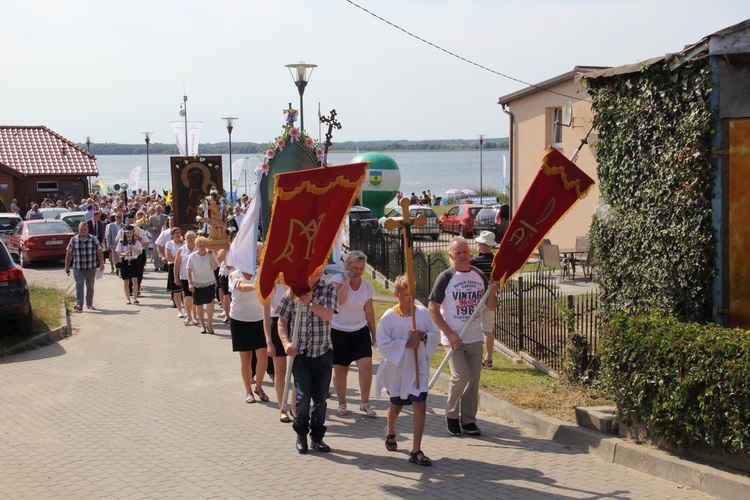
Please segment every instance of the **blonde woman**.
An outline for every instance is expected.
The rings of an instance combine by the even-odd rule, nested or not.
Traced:
[[[197,310],[201,328],[201,333],[214,333],[213,327],[214,300],[216,292],[216,284],[214,272],[218,267],[219,263],[215,253],[207,247],[208,243],[208,238],[201,236],[195,239],[196,251],[189,255],[187,264],[188,284],[193,297],[193,303]],[[206,305],[206,311],[204,315],[204,305]]]
[[[337,412],[341,417],[349,414],[346,397],[348,371],[351,363],[356,362],[358,370],[361,401],[360,410],[370,417],[376,417],[377,413],[371,406],[369,402],[372,379],[372,347],[376,339],[376,328],[373,305],[374,288],[370,283],[362,278],[365,269],[367,257],[363,252],[353,251],[348,253],[344,263],[345,274],[335,276],[330,282],[337,288],[339,305],[338,312],[331,321],[331,336],[333,347],[333,383],[339,403]]]

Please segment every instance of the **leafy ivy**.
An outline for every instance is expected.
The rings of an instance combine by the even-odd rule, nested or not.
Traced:
[[[686,321],[707,321],[711,315],[712,280],[715,274],[715,236],[712,224],[712,206],[714,165],[711,159],[712,117],[709,98],[712,87],[710,68],[706,60],[698,60],[672,68],[656,64],[630,74],[587,80],[599,142],[594,145],[598,162],[601,202],[590,231],[591,242],[596,252],[605,318],[618,311],[636,314],[659,309]]]

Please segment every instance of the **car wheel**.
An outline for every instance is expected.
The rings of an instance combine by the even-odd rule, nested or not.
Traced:
[[[17,334],[22,335],[30,335],[32,332],[33,320],[33,316],[32,311],[30,306],[28,314],[24,316],[13,321],[13,326]]]
[[[24,255],[22,251],[19,251],[19,260],[21,267],[26,268],[32,267],[31,266],[31,261],[27,258]]]

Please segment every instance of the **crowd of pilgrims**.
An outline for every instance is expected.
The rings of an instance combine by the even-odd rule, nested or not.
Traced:
[[[227,249],[212,250],[206,237],[173,226],[171,203],[157,193],[136,190],[132,195],[98,196],[75,202],[58,200],[55,204],[73,211],[83,211],[94,236],[101,242],[111,272],[122,278],[124,299],[127,305],[139,304],[140,286],[146,267],[153,266],[153,272],[164,272],[166,289],[171,295],[177,317],[185,327],[199,327],[202,334],[214,334],[214,321],[229,324],[233,350],[239,354],[246,403],[271,402],[262,386],[267,373],[274,384],[280,422],[286,423],[295,421],[295,396],[291,397],[289,407],[282,405],[289,339],[279,336],[279,307],[290,295],[279,280],[269,305],[262,305],[255,290],[255,275],[232,268]],[[396,279],[394,293],[397,304],[376,323],[373,306],[374,288],[363,276],[367,257],[359,251],[350,251],[346,257],[342,272],[331,279],[338,301],[337,313],[330,319],[330,338],[333,348],[332,386],[338,405],[335,411],[340,417],[352,413],[347,400],[347,378],[350,364],[357,363],[360,399],[359,410],[368,417],[378,416],[369,399],[372,389],[372,352],[378,342],[384,359],[379,370],[374,393],[386,397],[393,391],[403,396],[390,397],[385,446],[390,451],[396,451],[395,421],[403,405],[414,405],[414,450],[409,454],[410,461],[422,465],[431,465],[419,448],[424,427],[426,387],[413,396],[415,359],[402,353],[416,351],[425,360],[437,350],[439,332],[426,308],[412,305],[406,276]],[[238,228],[250,201],[244,194],[234,208],[233,222]],[[429,368],[426,362],[419,369],[419,377],[426,381]],[[418,327],[411,330],[409,317],[416,315]],[[382,367],[394,360],[389,374]],[[50,206],[51,200],[44,200],[41,206]],[[318,447],[329,449],[321,440]],[[261,242],[256,255],[261,255]]]

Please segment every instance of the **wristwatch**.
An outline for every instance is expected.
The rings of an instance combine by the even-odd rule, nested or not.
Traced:
[[[313,301],[310,301],[307,305],[308,308],[311,309],[313,304]]]

